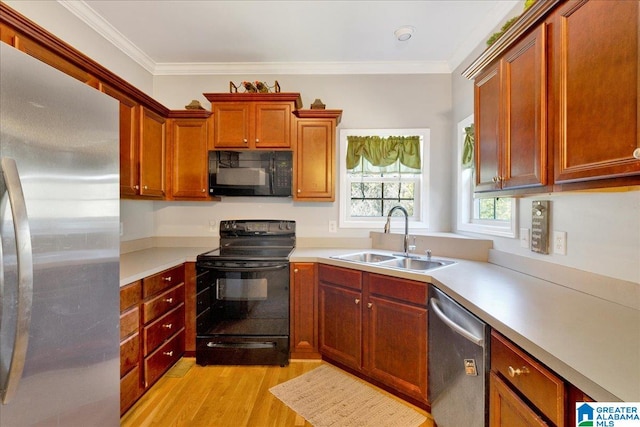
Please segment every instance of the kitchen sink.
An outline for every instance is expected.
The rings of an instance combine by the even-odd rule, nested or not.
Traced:
[[[451,261],[439,260],[419,258],[405,257],[401,257],[381,263],[380,266],[386,266],[394,268],[406,269],[411,270],[428,270],[452,264],[455,262]]]
[[[395,260],[396,258],[395,256],[370,252],[360,252],[362,253],[357,253],[332,257],[332,258],[363,263],[379,263],[384,261]]]
[[[357,253],[335,256],[331,256],[331,258],[358,263],[374,265],[381,267],[405,270],[420,271],[425,271],[453,264],[456,262],[438,259],[430,259],[412,256],[407,257],[399,254],[390,255],[373,252],[359,252]]]

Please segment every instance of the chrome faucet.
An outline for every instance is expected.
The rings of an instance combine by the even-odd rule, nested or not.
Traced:
[[[384,233],[388,234],[390,231],[390,220],[392,215],[396,210],[400,210],[404,214],[405,220],[404,242],[403,247],[404,255],[409,257],[409,249],[415,249],[415,245],[411,245],[414,247],[410,247],[408,243],[409,242],[408,225],[409,218],[408,213],[404,207],[397,205],[390,209],[387,216],[387,220],[384,229]]]

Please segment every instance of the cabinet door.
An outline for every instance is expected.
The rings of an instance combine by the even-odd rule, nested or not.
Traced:
[[[296,166],[294,184],[294,200],[335,201],[335,196],[334,182],[335,178],[335,121],[322,119],[299,119],[297,123],[297,131]]]
[[[255,148],[291,148],[291,103],[282,103],[267,102],[263,103],[254,103],[255,125],[255,132],[253,135],[253,140],[249,142],[254,144]]]
[[[495,64],[480,75],[475,82],[475,154],[476,158],[475,179],[475,191],[490,191],[500,189],[500,183],[498,179],[500,171],[499,159],[501,154],[500,143],[502,139],[500,134],[501,124],[500,116],[501,108],[500,79],[499,64]]]
[[[321,353],[340,363],[357,370],[361,370],[362,362],[362,292],[332,286],[320,281],[319,286],[319,343]]]
[[[318,350],[318,335],[317,326],[318,322],[317,307],[317,295],[315,263],[294,263],[291,267],[291,285],[290,289],[291,295],[291,340],[291,358],[320,358]]]
[[[208,192],[208,144],[211,119],[184,119],[173,119],[171,126],[171,142],[170,147],[172,169],[171,174],[171,197],[175,199],[209,199]]]
[[[545,43],[546,26],[543,24],[508,51],[502,61],[502,79],[504,99],[504,108],[505,138],[502,152],[500,180],[503,189],[527,187],[547,184],[547,155],[546,108],[546,76]]]
[[[165,195],[165,181],[166,137],[166,119],[155,113],[141,106],[141,111],[140,142],[141,146],[140,155],[140,195],[155,198],[163,198]]]
[[[367,339],[365,341],[365,370],[372,377],[407,395],[427,403],[427,309],[373,296],[369,296],[366,310],[368,314],[366,322]]]
[[[640,174],[640,159],[634,158],[634,150],[640,156],[638,133],[638,95],[639,91],[638,72],[638,41],[639,1],[585,1],[581,2],[569,2],[558,10],[554,27],[554,92],[559,123],[556,133],[557,145],[555,156],[555,182],[559,183],[636,175]]]
[[[214,120],[214,149],[235,148],[249,148],[250,128],[250,117],[252,106],[250,103],[243,102],[233,103],[226,103],[212,104]]]
[[[490,427],[511,427],[515,426],[522,427],[538,427],[549,426],[492,371],[490,374]]]
[[[138,137],[138,119],[140,106],[132,99],[118,91],[106,85],[102,85],[101,90],[106,94],[120,101],[119,121],[120,143],[120,193],[122,197],[130,197],[139,195],[140,185],[140,171],[139,167],[140,163],[140,147]]]

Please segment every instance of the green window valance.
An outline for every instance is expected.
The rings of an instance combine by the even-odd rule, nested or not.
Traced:
[[[388,137],[370,136],[347,136],[347,146],[346,165],[347,169],[353,169],[358,165],[363,157],[371,164],[375,166],[386,166],[391,165],[398,161],[405,166],[416,169],[421,169],[420,140],[420,136],[392,136]]]

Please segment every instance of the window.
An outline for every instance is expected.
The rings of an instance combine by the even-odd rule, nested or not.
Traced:
[[[469,140],[467,131],[470,127],[473,132],[473,116],[469,116],[458,124],[458,165],[459,189],[457,230],[516,238],[516,202],[514,198],[508,197],[475,197],[474,192],[473,153],[472,148],[473,140]]]
[[[383,227],[388,213],[393,206],[402,205],[409,214],[413,228],[427,228],[426,212],[428,165],[429,129],[396,129],[374,130],[342,129],[340,133],[340,152],[339,159],[340,181],[340,227]]]

